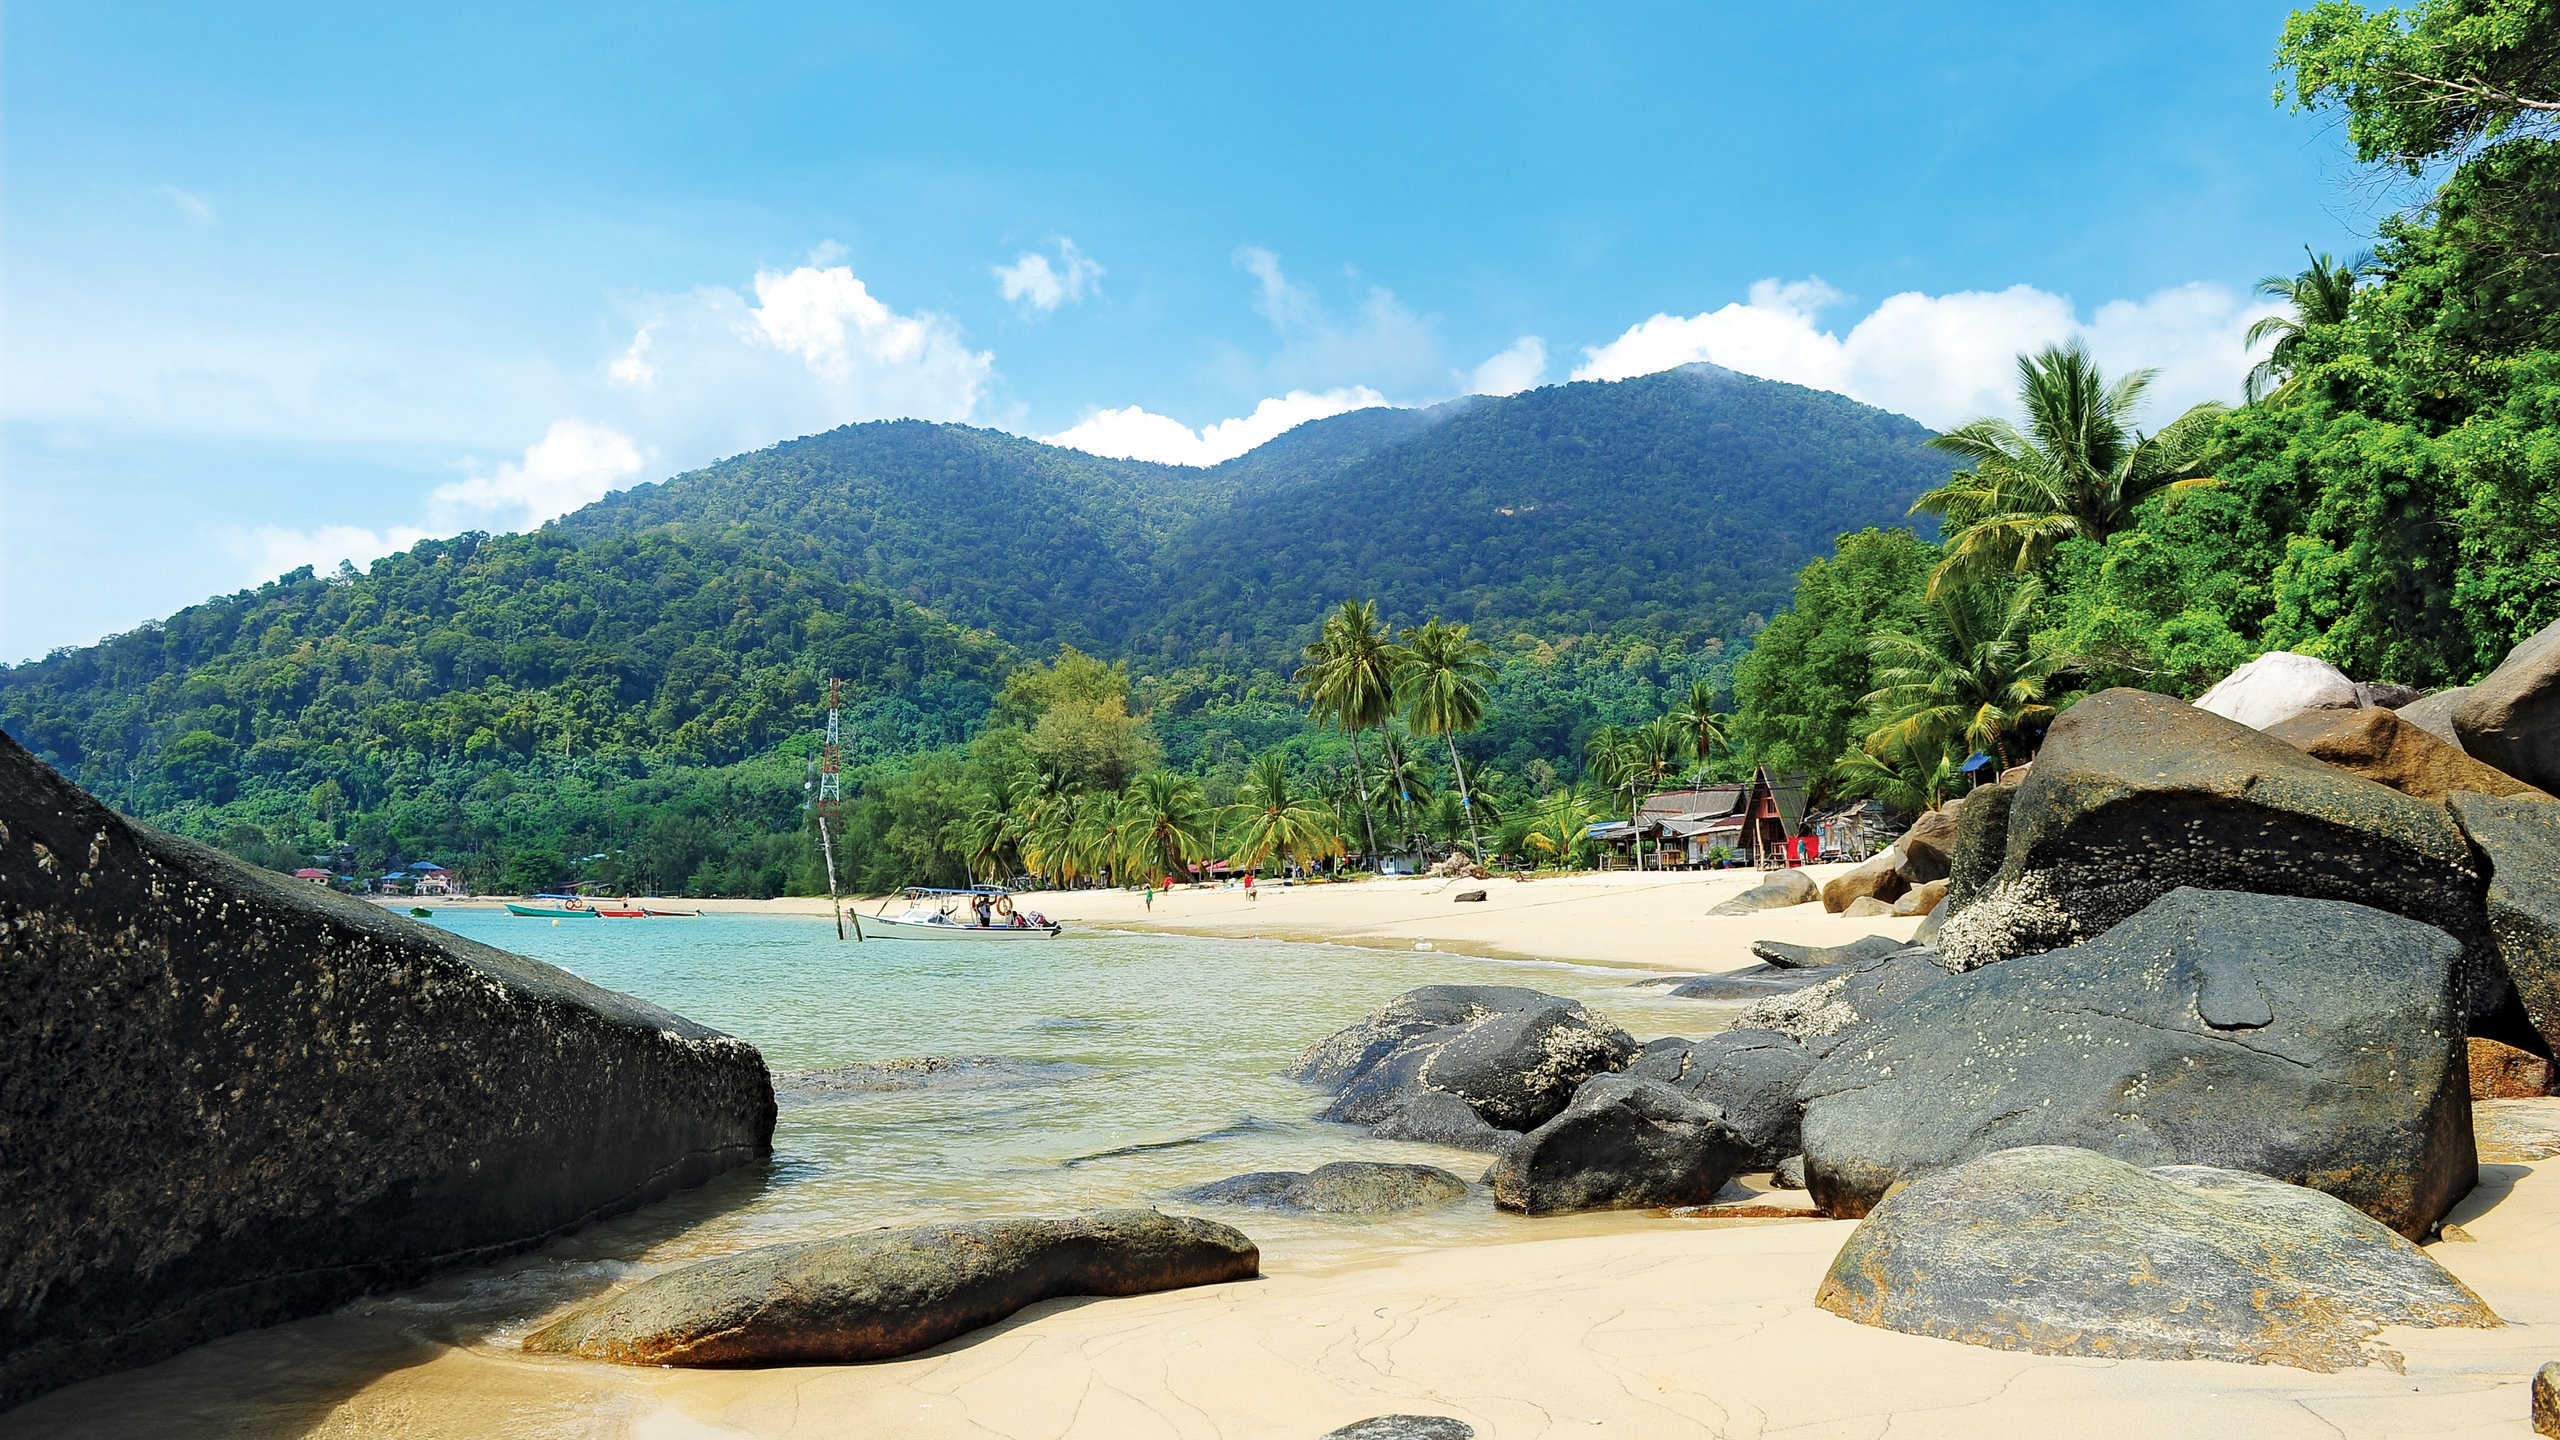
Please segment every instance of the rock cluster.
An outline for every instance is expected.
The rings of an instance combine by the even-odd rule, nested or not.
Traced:
[[[1290,1072],[1291,1077],[1333,1093],[1323,1119],[1373,1127],[1383,1135],[1495,1151],[1562,1111],[1586,1078],[1622,1068],[1638,1051],[1633,1039],[1574,1001],[1515,987],[1432,986],[1405,993],[1373,1016],[1310,1046]]]
[[[524,1339],[523,1349],[635,1365],[703,1367],[856,1362],[909,1354],[996,1322],[1032,1304],[1064,1296],[1123,1296],[1251,1278],[1259,1273],[1259,1249],[1242,1233],[1215,1222],[1130,1209],[1106,1209],[1061,1219],[1015,1219],[924,1226],[750,1250],[662,1274],[571,1312]]]
[[[751,1045],[546,965],[470,942],[118,817],[0,735],[0,1180],[9,1195],[0,1240],[0,1406],[101,1371],[154,1361],[205,1338],[325,1311],[365,1292],[414,1283],[444,1268],[481,1263],[766,1157],[777,1111],[764,1060]]]

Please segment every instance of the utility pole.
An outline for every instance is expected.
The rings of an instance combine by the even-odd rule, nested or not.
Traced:
[[[820,831],[831,900],[840,941],[845,938],[846,927],[832,851],[831,822],[840,818],[842,805],[840,767],[840,714],[841,680],[831,679],[823,750],[816,795],[813,806]],[[854,936],[858,941],[861,937],[858,914],[854,922]]]

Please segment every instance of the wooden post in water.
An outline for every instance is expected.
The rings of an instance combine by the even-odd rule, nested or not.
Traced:
[[[840,745],[840,680],[831,678],[825,738],[816,797],[813,806],[820,829],[831,902],[840,941],[845,938],[846,928],[833,855],[830,821],[841,814]],[[857,915],[854,926],[855,939],[862,939]]]

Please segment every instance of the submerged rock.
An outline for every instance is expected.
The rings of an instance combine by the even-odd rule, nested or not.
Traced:
[[[785,1105],[814,1103],[856,1095],[918,1091],[965,1091],[1055,1084],[1100,1073],[1095,1067],[1072,1062],[1048,1061],[996,1056],[930,1056],[907,1057],[786,1074],[773,1080],[778,1102]]]
[[[1534,1215],[1598,1209],[1646,1208],[1704,1204],[1750,1162],[1751,1150],[1727,1122],[1723,1112],[1658,1081],[1614,1073],[1587,1080],[1564,1111],[1532,1131],[1496,1162],[1486,1177],[1499,1207]]]
[[[2329,1192],[2404,1234],[2421,1237],[2477,1181],[2457,984],[2460,947],[2442,932],[2378,910],[2336,902],[2181,889],[2089,944],[2007,962],[1931,985],[1835,1047],[1798,1088],[1808,1178],[1815,1201],[1837,1216],[1866,1214],[1894,1185],[2015,1145],[2078,1145],[2137,1164],[2198,1163],[2242,1168]]]
[[[1185,1191],[1181,1198],[1196,1203],[1231,1205],[1344,1216],[1378,1216],[1444,1206],[1464,1197],[1467,1183],[1458,1176],[1433,1166],[1352,1161],[1329,1163],[1310,1172],[1259,1172],[1214,1182]]]
[[[2196,1165],[2143,1169],[2075,1147],[2010,1148],[1915,1181],[1888,1198],[1851,1234],[1817,1292],[1816,1304],[1859,1323],[1981,1346],[2046,1354],[2278,1364],[2325,1372],[2400,1357],[2374,1343],[2383,1326],[2494,1328],[2502,1323],[2481,1300],[2416,1246],[2328,1195],[2244,1172]]]
[[[355,1296],[486,1261],[673,1193],[769,1154],[776,1107],[763,1060],[754,1047],[659,1007],[120,818],[0,735],[0,1158],[11,1202],[0,1224],[0,1406],[103,1371],[156,1361],[205,1338],[327,1311]]]
[[[1842,945],[1817,947],[1778,941],[1757,941],[1751,947],[1753,955],[1769,965],[1790,969],[1821,969],[1878,958],[1909,948],[1908,943],[1882,935],[1871,935]]]
[[[525,1338],[523,1349],[635,1365],[701,1367],[854,1362],[909,1354],[994,1323],[1034,1303],[1067,1296],[1123,1296],[1251,1278],[1259,1273],[1259,1250],[1246,1235],[1216,1222],[1134,1209],[1104,1209],[1062,1219],[1010,1219],[924,1226],[757,1249],[664,1273],[571,1312]]]

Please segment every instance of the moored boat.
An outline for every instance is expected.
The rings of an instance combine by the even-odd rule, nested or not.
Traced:
[[[524,904],[504,902],[509,913],[520,916],[557,919],[572,918],[597,918],[599,912],[592,908],[580,897],[560,895],[537,895],[531,898],[537,901],[554,901],[559,903],[552,905]]]
[[[903,892],[907,907],[895,916],[888,913],[886,900],[876,915],[858,917],[862,938],[952,942],[1018,940],[1055,938],[1063,927],[1038,913],[1016,908],[1011,891],[999,886],[981,886],[963,890],[911,887]]]

